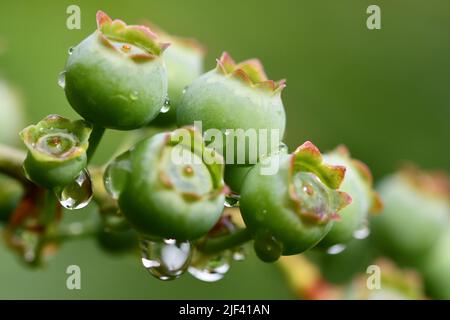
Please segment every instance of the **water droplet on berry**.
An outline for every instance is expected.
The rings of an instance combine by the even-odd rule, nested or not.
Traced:
[[[240,195],[235,193],[230,193],[225,196],[224,206],[229,208],[238,207],[239,207]]]
[[[364,224],[358,229],[353,232],[353,238],[361,240],[367,238],[370,234],[370,230],[366,224]]]
[[[208,256],[196,251],[192,260],[192,262],[188,269],[188,271],[191,275],[199,280],[206,282],[214,282],[222,279],[229,270],[232,259],[231,253],[228,249],[216,255]]]
[[[161,113],[165,113],[169,112],[170,108],[170,101],[168,97],[167,96],[162,107],[160,111]]]
[[[285,143],[281,142],[278,147],[278,153],[280,153],[287,154],[288,152],[288,147]]]
[[[234,261],[244,261],[246,258],[246,253],[244,247],[240,246],[232,250],[232,257]]]
[[[59,87],[62,87],[60,88],[65,89],[65,80],[66,72],[65,70],[59,73],[57,82]]]
[[[68,54],[71,55],[73,53],[74,47],[70,47],[68,50]]]
[[[130,154],[129,150],[119,156],[110,163],[107,167],[104,174],[103,179],[104,185],[106,190],[114,199],[118,199],[125,185],[128,173],[131,171]]]
[[[158,241],[154,241],[147,239],[141,239],[141,260],[143,265],[149,272],[153,276],[161,280],[172,280],[177,278],[183,274],[187,269],[191,260],[192,253],[190,241],[181,242],[171,239],[166,239]]]
[[[139,99],[139,93],[136,91],[134,91],[130,93],[130,99],[134,101],[135,101]]]
[[[61,205],[65,208],[70,210],[74,210],[83,208],[88,205],[93,195],[92,185],[90,176],[87,170],[83,169],[74,181],[68,185],[63,187],[58,187],[54,189],[55,194],[59,201]]]
[[[327,249],[327,253],[331,255],[336,255],[342,252],[346,249],[346,245],[344,244],[337,244],[332,246]]]
[[[269,234],[265,233],[259,233],[255,236],[254,243],[254,248],[255,252],[260,259],[265,262],[273,262],[277,260],[281,256],[282,252],[282,244],[273,236]]]

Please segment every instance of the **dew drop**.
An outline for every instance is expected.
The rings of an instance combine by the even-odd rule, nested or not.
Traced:
[[[63,207],[70,210],[74,210],[83,208],[88,205],[93,195],[92,185],[90,176],[87,170],[83,169],[76,179],[71,183],[64,187],[55,188],[54,192],[60,203]]]
[[[22,244],[23,253],[22,254],[23,261],[28,264],[32,264],[36,262],[39,257],[39,237],[36,233],[27,231],[23,231],[20,236]]]
[[[278,147],[278,152],[280,153],[287,154],[288,152],[288,147],[285,143],[281,142]]]
[[[169,112],[171,106],[170,105],[170,101],[168,97],[165,100],[163,105],[160,111],[161,113],[165,113]]]
[[[65,87],[65,80],[66,72],[65,70],[59,73],[57,82],[59,87],[61,87],[63,90]]]
[[[131,171],[130,155],[130,151],[127,151],[112,161],[107,167],[104,174],[103,179],[104,185],[106,190],[114,199],[118,199],[120,194],[123,189],[125,185],[128,173]]]
[[[225,196],[224,206],[230,208],[239,207],[240,195],[239,195],[235,193],[230,193]]]
[[[208,256],[196,251],[194,255],[192,264],[189,266],[188,271],[192,276],[199,280],[206,282],[214,282],[222,279],[229,270],[232,259],[231,251],[227,250],[213,256]]]
[[[156,241],[149,240],[145,238],[141,240],[141,260],[143,265],[149,272],[153,276],[161,280],[172,280],[177,278],[183,274],[187,269],[191,260],[192,252],[190,242],[179,242],[173,239],[167,239]]]
[[[183,96],[187,91],[188,87],[187,85],[185,88],[184,86],[184,89],[182,91]]]
[[[254,242],[254,248],[255,252],[260,259],[265,262],[273,262],[279,259],[283,251],[282,247],[282,243],[278,241],[275,237],[267,233],[262,232],[255,235]]]
[[[240,246],[232,250],[232,257],[234,261],[244,261],[246,258],[246,253],[244,247]]]
[[[68,54],[71,55],[73,53],[74,47],[70,47],[68,50]]]
[[[139,93],[136,91],[132,91],[130,94],[130,99],[134,101],[138,100],[139,98]]]
[[[353,238],[361,240],[367,238],[370,234],[370,230],[366,224],[363,225],[358,229],[353,232]]]
[[[337,244],[332,246],[327,249],[327,253],[331,255],[335,255],[339,254],[345,250],[346,249],[346,245],[344,244]]]

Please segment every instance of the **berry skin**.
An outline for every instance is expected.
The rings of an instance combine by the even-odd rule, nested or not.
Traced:
[[[434,247],[429,252],[424,260],[423,266],[420,268],[424,276],[426,288],[431,297],[438,299],[450,299],[450,276],[449,272],[450,268],[450,228],[448,228],[444,234],[440,237]]]
[[[245,132],[249,129],[258,130],[263,129],[267,130],[269,140],[272,129],[278,130],[279,136],[275,143],[280,143],[284,133],[286,119],[280,91],[285,87],[285,81],[275,82],[267,79],[260,61],[255,59],[236,64],[228,54],[224,53],[218,61],[216,68],[202,75],[187,87],[180,105],[177,109],[177,122],[178,126],[187,125],[193,125],[195,121],[201,121],[202,130],[215,129],[223,132],[224,149],[232,139],[225,134],[226,129],[240,129]],[[228,165],[231,161],[235,164],[255,164],[257,159],[250,161],[249,144],[244,148],[245,155],[241,155],[241,159],[246,160],[242,163],[238,163],[238,154],[235,143],[234,159],[226,159]],[[256,158],[264,154],[270,154],[273,143],[265,141],[258,134],[256,144],[260,148],[257,152]],[[268,150],[262,150],[261,145],[265,145]],[[226,154],[224,150],[222,154]]]
[[[186,38],[170,35],[153,24],[149,24],[149,27],[158,34],[163,41],[171,44],[164,52],[163,59],[165,63],[167,71],[168,83],[169,111],[158,115],[156,119],[151,122],[151,126],[167,127],[176,125],[176,110],[180,103],[185,89],[190,84],[204,72],[204,64],[205,50],[195,39]]]
[[[55,115],[49,115],[36,125],[32,125],[21,131],[20,136],[28,149],[28,153],[24,163],[24,168],[28,178],[35,183],[43,187],[50,188],[67,185],[72,182],[86,165],[87,161],[86,153],[88,146],[88,139],[92,129],[90,125],[84,121],[80,120],[72,122],[65,118]]]
[[[97,30],[78,45],[73,48],[66,65],[65,78],[65,92],[68,100],[74,109],[87,120],[99,126],[121,130],[130,130],[139,128],[147,124],[157,116],[164,105],[167,95],[167,75],[161,55],[168,44],[160,44],[156,35],[145,26],[128,26],[118,19],[113,21],[104,13],[100,11],[97,14]]]
[[[348,151],[345,147],[341,146],[334,151],[324,155],[325,161],[332,164],[346,166],[346,172],[345,177],[340,189],[350,195],[352,199],[352,203],[340,211],[340,220],[335,222],[331,230],[319,244],[320,247],[327,248],[337,244],[344,244],[351,240],[355,232],[359,229],[364,228],[367,224],[368,216],[369,212],[377,212],[381,210],[382,204],[378,195],[372,188],[372,176],[370,170],[365,164],[358,160],[352,159]]]
[[[254,166],[241,166],[235,165],[237,166],[228,166],[225,171],[225,176],[224,178],[226,183],[234,193],[240,193],[242,185],[248,173],[252,168]]]
[[[278,156],[279,168],[277,174],[263,175],[261,169],[261,163],[254,166],[247,175],[241,190],[240,209],[246,225],[255,238],[272,239],[271,244],[276,243],[280,244],[283,255],[290,255],[300,253],[314,246],[328,233],[339,210],[346,206],[351,200],[348,195],[337,190],[345,175],[345,167],[328,165],[322,162],[322,157],[319,150],[311,142],[306,142],[292,154],[278,154],[265,159],[269,161],[275,161]],[[269,245],[271,252],[275,252],[273,245]],[[257,254],[261,256],[261,251]]]
[[[384,202],[385,207],[382,213],[371,218],[371,227],[376,244],[384,253],[401,264],[413,266],[420,265],[424,258],[435,245],[446,230],[450,222],[450,203],[448,195],[448,182],[443,175],[423,172],[414,168],[406,168],[401,171],[386,178],[380,183],[378,190]]]
[[[130,153],[130,169],[127,175],[125,184],[119,196],[119,206],[125,217],[138,231],[148,236],[156,236],[164,238],[176,239],[180,241],[197,239],[206,234],[217,222],[223,210],[224,194],[228,191],[223,182],[223,160],[217,153],[213,155],[211,151],[204,146],[201,135],[192,128],[180,128],[171,133],[161,133],[140,142]],[[181,142],[177,142],[181,136],[185,138]],[[176,161],[173,157],[183,156]]]

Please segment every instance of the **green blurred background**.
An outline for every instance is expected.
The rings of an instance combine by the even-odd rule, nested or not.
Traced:
[[[0,4],[0,38],[8,50],[0,56],[0,76],[7,79],[22,92],[25,102],[28,122],[36,122],[51,112],[76,118],[57,83],[57,76],[64,66],[68,48],[78,43],[95,29],[95,13],[100,8],[111,16],[134,24],[147,18],[174,34],[193,36],[206,45],[208,52],[206,69],[211,69],[222,51],[227,50],[237,61],[253,57],[261,58],[269,76],[274,79],[286,78],[288,86],[283,94],[288,118],[286,142],[292,149],[308,139],[326,151],[340,144],[346,144],[354,156],[368,163],[377,179],[394,170],[404,161],[412,161],[424,168],[450,170],[449,126],[450,110],[450,0],[401,0],[391,1],[343,0],[211,1],[206,0],[184,1],[180,0],[146,1],[41,1],[2,0]],[[137,256],[114,256],[104,253],[92,240],[80,240],[66,244],[45,270],[30,270],[23,267],[11,253],[0,247],[0,298],[185,298],[262,299],[293,298],[277,267],[259,262],[252,254],[244,263],[234,263],[230,272],[221,282],[209,284],[200,282],[187,275],[172,283],[163,283],[154,279],[141,267]],[[99,164],[109,158],[122,135],[118,132],[109,132],[95,160]],[[65,269],[70,264],[80,265],[82,274],[82,290],[67,290]],[[382,29],[370,31],[366,26],[366,9],[371,3],[381,6]],[[66,7],[72,3],[81,7],[81,30],[67,30],[66,25]]]

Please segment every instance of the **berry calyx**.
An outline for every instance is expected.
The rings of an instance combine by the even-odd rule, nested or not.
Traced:
[[[281,245],[283,255],[287,255],[300,253],[316,245],[328,232],[332,226],[333,220],[338,219],[338,212],[352,201],[350,196],[342,191],[337,190],[344,178],[346,167],[329,165],[324,163],[319,150],[310,142],[306,142],[291,154],[278,154],[265,159],[269,161],[278,161],[279,169],[277,173],[269,175],[262,174],[261,163],[254,166],[246,176],[241,192],[240,208],[245,222],[250,231],[255,235],[264,234],[266,238],[270,238]]]
[[[161,55],[169,44],[160,43],[158,37],[146,26],[126,25],[122,20],[113,20],[103,12],[99,11],[97,15],[97,30],[91,35],[72,49],[66,65],[64,87],[67,98],[73,108],[84,118],[98,126],[122,130],[129,130],[138,128],[147,124],[157,116],[164,104],[167,97],[167,75]]]
[[[137,144],[129,153],[130,169],[127,173],[124,185],[119,196],[119,206],[124,215],[137,230],[144,234],[168,239],[187,240],[196,239],[206,234],[218,220],[223,209],[224,195],[227,191],[223,181],[223,159],[217,154],[205,147],[201,135],[192,128],[182,128],[171,132],[162,133],[146,139]]]
[[[254,59],[236,64],[226,52],[217,62],[217,67],[201,76],[186,88],[180,105],[177,109],[177,122],[178,126],[187,125],[193,125],[197,122],[201,122],[202,130],[220,130],[224,143],[221,147],[224,157],[231,148],[234,154],[226,157],[226,164],[253,165],[263,155],[271,154],[278,146],[284,134],[286,118],[281,96],[281,91],[285,86],[284,81],[277,82],[267,79],[259,60]],[[239,139],[246,139],[245,134],[252,134],[255,140],[245,144],[244,148],[238,148]],[[257,146],[257,152],[251,152],[252,146]]]
[[[87,122],[80,120],[71,122],[70,120],[57,115],[49,115],[38,123],[30,126],[21,131],[20,136],[28,149],[28,153],[24,163],[24,168],[27,175],[30,180],[39,185],[48,188],[67,185],[75,179],[86,165],[87,161],[86,153],[88,146],[88,141],[92,128]]]
[[[361,161],[351,158],[350,154],[346,147],[340,146],[335,150],[324,155],[325,160],[336,165],[341,165],[346,167],[346,173],[340,189],[350,195],[354,201],[341,211],[341,219],[335,223],[330,231],[320,243],[319,247],[328,248],[338,244],[344,244],[354,238],[360,239],[369,235],[368,222],[368,215],[370,212],[374,213],[379,212],[382,208],[382,203],[380,198],[373,188],[373,179],[369,168]],[[357,230],[367,230],[363,233],[359,234]]]

